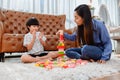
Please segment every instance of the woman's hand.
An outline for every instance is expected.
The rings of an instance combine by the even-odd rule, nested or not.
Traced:
[[[96,62],[92,59],[88,60],[91,62]]]
[[[56,35],[63,34],[63,30],[58,30],[58,33],[57,31]]]
[[[107,63],[106,62],[105,60],[99,60],[96,62],[103,64]]]

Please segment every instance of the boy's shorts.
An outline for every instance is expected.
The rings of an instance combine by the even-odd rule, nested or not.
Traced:
[[[47,52],[43,52],[45,53],[35,54],[28,54],[33,57],[40,56],[38,57],[44,56],[48,54]]]

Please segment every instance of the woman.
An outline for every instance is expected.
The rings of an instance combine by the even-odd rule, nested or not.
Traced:
[[[68,56],[69,58],[78,59],[83,59],[93,61],[98,61],[100,63],[105,63],[108,59],[109,61],[112,51],[112,46],[110,38],[107,30],[103,22],[93,19],[92,19],[90,10],[88,6],[84,4],[83,4],[79,6],[74,10],[74,14],[75,20],[73,21],[75,21],[77,25],[77,29],[76,32],[75,32],[71,35],[70,35],[66,33],[64,33],[64,36],[65,38],[73,41],[78,40],[79,45],[83,45],[78,48],[70,48],[65,51],[67,57]],[[58,33],[62,31],[63,30],[59,30]]]

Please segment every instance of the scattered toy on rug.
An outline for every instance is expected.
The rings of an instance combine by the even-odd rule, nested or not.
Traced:
[[[66,68],[73,68],[77,66],[78,65],[84,65],[88,62],[86,60],[76,59],[67,59],[69,60],[65,59],[64,47],[65,48],[64,44],[63,33],[64,32],[60,32],[59,43],[57,47],[58,49],[58,55],[59,53],[57,60],[53,61],[49,60],[47,60],[44,62],[38,62],[34,65],[37,66],[45,68],[50,69],[57,67]]]
[[[88,61],[80,59],[70,59],[66,60],[61,57],[58,57],[56,61],[52,61],[48,60],[44,62],[38,62],[34,65],[40,67],[42,67],[48,69],[50,69],[58,67],[65,68],[65,69],[68,68],[74,68],[79,65],[85,65]]]

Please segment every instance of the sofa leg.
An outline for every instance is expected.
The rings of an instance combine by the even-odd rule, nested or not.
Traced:
[[[0,62],[4,62],[5,60],[4,53],[0,53]]]

